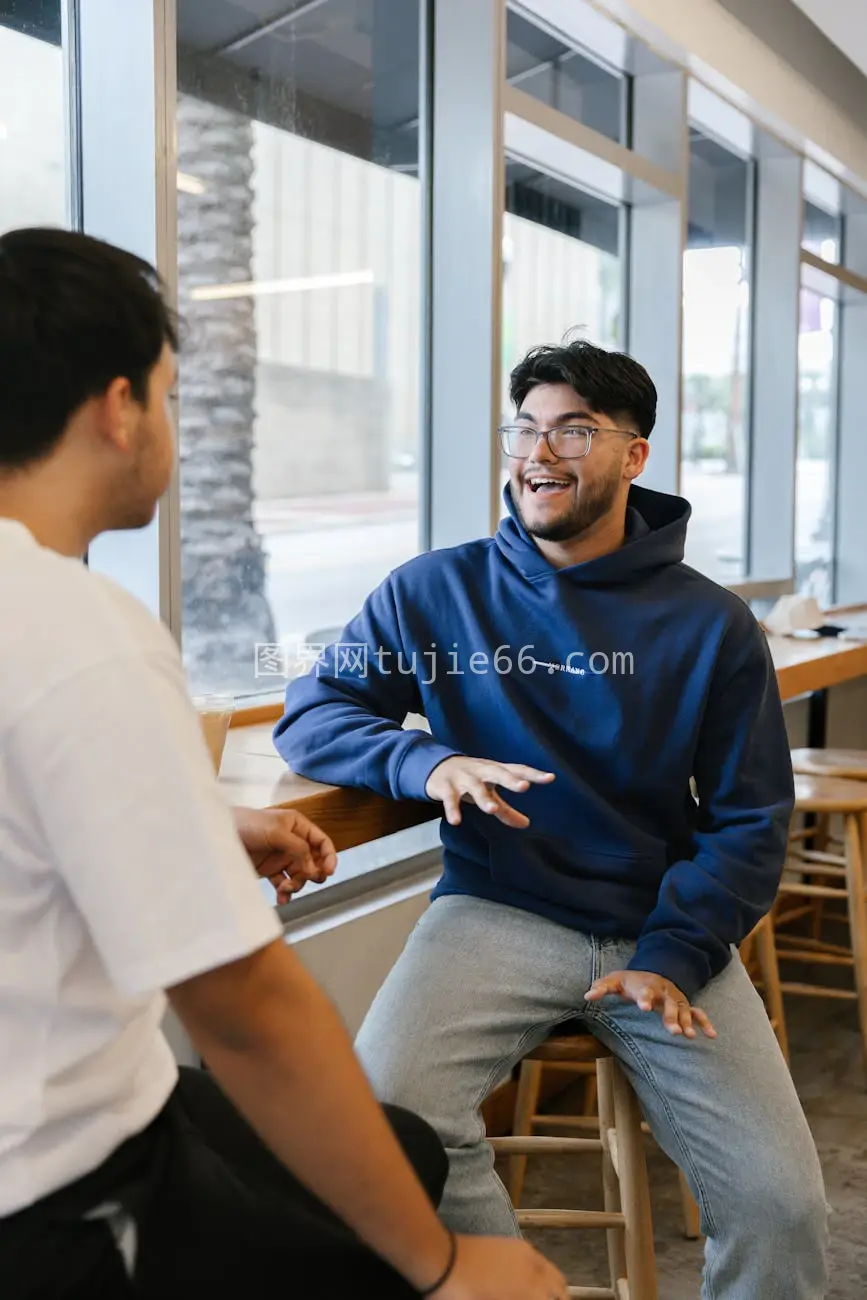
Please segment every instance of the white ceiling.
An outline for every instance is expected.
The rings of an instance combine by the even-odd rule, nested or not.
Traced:
[[[867,75],[867,0],[794,0],[794,2],[817,27],[833,42]]]

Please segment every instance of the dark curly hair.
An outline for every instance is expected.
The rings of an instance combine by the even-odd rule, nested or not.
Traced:
[[[163,296],[161,284],[154,268],[134,255],[82,234],[43,227],[7,232],[0,237],[0,468],[16,470],[47,457],[60,439],[71,416],[87,400],[102,393],[118,377],[128,378],[135,400],[146,403],[149,377],[166,343],[178,350],[177,323]]]
[[[625,415],[632,420],[643,437],[649,437],[656,421],[657,391],[647,371],[634,359],[623,353],[603,349],[584,340],[574,340],[558,345],[542,345],[532,348],[510,374],[510,395],[516,409],[520,408],[529,391],[538,384],[567,384],[585,399],[592,409],[614,419]]]

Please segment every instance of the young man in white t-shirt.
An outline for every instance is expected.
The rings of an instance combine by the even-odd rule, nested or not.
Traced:
[[[444,1155],[429,1130],[412,1115],[392,1117],[406,1152],[426,1178],[424,1189],[364,1079],[335,1011],[283,941],[278,920],[263,900],[231,813],[220,796],[172,638],[135,600],[79,561],[102,530],[145,527],[170,479],[175,454],[168,400],[176,379],[174,326],[151,267],[105,244],[60,231],[18,231],[0,237],[0,1287],[4,1299],[106,1300],[110,1297],[241,1293],[258,1294],[280,1269],[290,1296],[436,1297],[440,1300],[564,1300],[562,1276],[523,1242],[449,1236],[432,1209],[445,1179]],[[307,823],[238,813],[248,852],[261,865],[271,840],[300,877],[332,870],[331,846]],[[160,1030],[166,994],[211,1072],[178,1071]]]

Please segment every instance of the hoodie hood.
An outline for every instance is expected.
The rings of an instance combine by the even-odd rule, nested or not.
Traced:
[[[691,514],[690,504],[681,497],[631,485],[627,501],[626,542],[621,548],[592,560],[563,568],[554,567],[544,556],[520,520],[511,492],[511,487],[507,483],[503,495],[510,516],[501,521],[495,539],[499,551],[525,578],[534,582],[554,576],[563,576],[582,586],[612,585],[631,582],[654,571],[683,561],[687,524]]]

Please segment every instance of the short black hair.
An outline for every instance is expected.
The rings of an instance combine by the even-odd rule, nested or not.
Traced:
[[[146,404],[149,378],[167,342],[177,351],[178,336],[175,318],[164,298],[161,282],[154,268],[140,258],[94,238],[58,229],[37,228],[12,231],[0,236],[0,468],[17,469],[46,458],[59,441],[71,416],[88,400],[103,393],[117,377],[127,378],[136,401]]]
[[[626,415],[635,422],[639,433],[648,438],[655,424],[657,407],[657,391],[646,369],[628,355],[598,347],[583,339],[577,339],[558,345],[542,345],[532,348],[510,374],[510,395],[516,409],[520,408],[529,391],[538,384],[567,384],[585,399],[593,409],[613,419]]]

